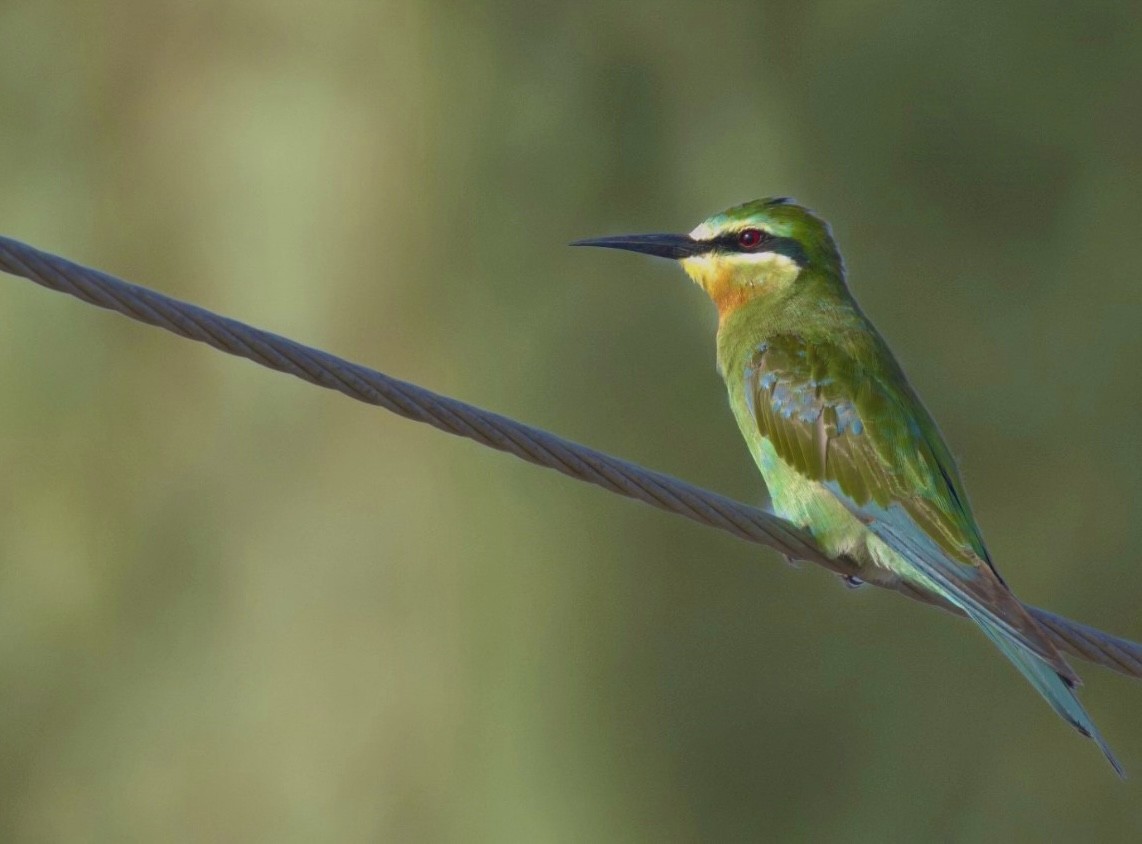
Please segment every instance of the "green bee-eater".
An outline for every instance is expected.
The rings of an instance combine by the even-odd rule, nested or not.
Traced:
[[[775,513],[810,531],[827,555],[855,560],[865,581],[903,581],[941,597],[963,610],[1069,724],[1096,742],[1120,776],[1123,771],[1074,693],[1078,678],[1040,626],[1009,589],[992,562],[970,508],[955,462],[939,431],[883,339],[859,307],[847,287],[843,262],[828,225],[807,209],[782,197],[745,203],[709,218],[689,234],[649,234],[583,240],[574,244],[615,248],[675,259],[712,300],[718,310],[717,365],[727,387],[732,411],[769,491]]]

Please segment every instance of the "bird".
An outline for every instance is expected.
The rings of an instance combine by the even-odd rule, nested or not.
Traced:
[[[785,196],[749,201],[709,217],[688,234],[638,234],[577,240],[572,245],[618,249],[676,260],[717,308],[716,360],[735,420],[768,489],[773,513],[807,530],[830,559],[846,558],[859,566],[859,580],[890,585],[904,584],[950,603],[970,618],[1067,723],[1095,742],[1120,777],[1126,774],[1075,694],[1079,679],[1044,629],[1015,596],[993,563],[971,508],[952,452],[887,344],[849,290],[843,259],[829,225],[819,215]]]

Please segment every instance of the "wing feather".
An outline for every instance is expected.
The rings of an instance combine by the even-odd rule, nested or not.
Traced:
[[[917,578],[944,593],[971,616],[992,623],[1050,663],[1062,676],[1075,681],[1075,675],[994,569],[970,510],[952,457],[926,410],[904,380],[878,377],[834,344],[809,344],[796,335],[779,335],[766,341],[746,368],[746,388],[760,433],[770,441],[779,457],[803,476],[826,485],[872,532],[916,568]]]

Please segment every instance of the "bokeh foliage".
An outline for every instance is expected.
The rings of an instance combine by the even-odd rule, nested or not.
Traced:
[[[710,212],[762,194],[793,194],[833,220],[858,296],[895,348],[955,449],[997,562],[1025,600],[1140,638],[1142,523],[1142,242],[1137,233],[1142,180],[1142,18],[1136,3],[640,2],[83,2],[4,0],[0,19],[0,231],[750,501],[763,497],[712,367],[712,310],[676,268],[636,257],[564,248],[575,236],[689,228]],[[1142,831],[1140,780],[1121,785],[967,624],[882,593],[850,592],[819,572],[793,572],[771,554],[9,279],[4,281],[0,363],[0,836],[5,840],[727,841],[732,840],[1135,840]],[[1142,776],[1142,687],[1089,668],[1084,699],[1128,768]]]

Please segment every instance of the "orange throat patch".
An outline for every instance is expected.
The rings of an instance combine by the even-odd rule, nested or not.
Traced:
[[[706,292],[717,308],[720,322],[743,306],[761,297],[774,295],[794,281],[800,273],[800,267],[783,255],[766,254],[757,256],[702,256],[682,261],[684,270]]]
[[[722,272],[716,277],[710,285],[703,285],[706,292],[716,306],[720,322],[740,307],[761,295],[763,291],[763,286],[744,286],[733,283],[728,272]]]

